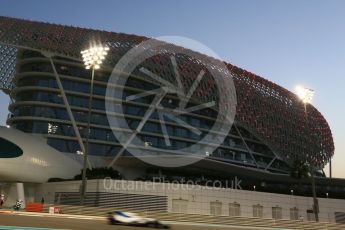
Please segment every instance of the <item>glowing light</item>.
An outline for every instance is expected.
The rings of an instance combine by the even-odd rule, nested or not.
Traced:
[[[53,125],[55,124],[48,123],[48,134],[56,134],[57,133],[57,129],[60,127],[57,125]]]
[[[97,46],[91,47],[88,49],[81,51],[82,56],[84,64],[86,69],[94,68],[95,69],[99,69],[109,50],[109,47],[99,45]]]
[[[30,157],[31,164],[32,162],[33,164],[41,166],[46,167],[50,166],[49,163],[42,159],[34,157]]]
[[[303,103],[308,104],[306,103],[311,103],[315,92],[312,89],[301,86],[297,86],[295,89],[296,93],[297,96],[301,99]]]
[[[153,145],[152,144],[151,142],[144,142],[145,147],[149,147]]]

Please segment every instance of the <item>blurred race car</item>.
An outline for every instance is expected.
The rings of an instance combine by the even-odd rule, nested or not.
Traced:
[[[126,225],[135,226],[150,227],[168,229],[171,227],[155,219],[142,217],[134,213],[129,212],[115,211],[113,212],[108,213],[108,218],[109,224],[116,225],[114,224]]]

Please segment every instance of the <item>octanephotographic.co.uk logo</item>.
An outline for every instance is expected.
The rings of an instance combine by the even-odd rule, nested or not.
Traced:
[[[150,164],[165,167],[179,167],[192,164],[212,154],[215,149],[221,145],[231,129],[234,120],[236,109],[236,93],[232,75],[224,64],[211,49],[196,41],[181,37],[162,37],[146,40],[128,51],[118,62],[114,68],[108,82],[106,94],[106,109],[108,121],[116,138],[122,147],[110,164],[111,167],[121,155],[129,153],[143,161]],[[212,57],[160,40],[171,40],[176,41],[180,44],[188,44],[212,55]]]

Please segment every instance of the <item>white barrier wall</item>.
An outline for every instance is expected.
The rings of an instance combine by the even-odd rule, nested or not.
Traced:
[[[313,201],[312,197],[306,197],[259,192],[233,189],[224,189],[189,185],[132,181],[112,180],[93,180],[88,181],[87,192],[105,192],[130,194],[149,195],[166,196],[168,201],[168,212],[184,212],[192,214],[203,214],[207,215],[216,213],[217,215],[230,216],[229,205],[235,202],[240,205],[240,216],[253,217],[253,206],[258,205],[262,206],[262,218],[272,218],[272,207],[276,207],[281,208],[281,217],[284,219],[290,219],[290,209],[294,208],[298,209],[298,219],[301,215],[304,220],[308,220],[307,210],[312,209]],[[31,184],[28,186],[30,191],[26,193],[30,200],[38,202],[44,197],[46,203],[54,203],[55,192],[80,192],[80,181],[71,181],[69,182],[60,182],[40,184],[35,186]],[[334,212],[345,212],[345,200],[322,198],[318,198],[320,210],[319,216],[321,222],[335,222]]]

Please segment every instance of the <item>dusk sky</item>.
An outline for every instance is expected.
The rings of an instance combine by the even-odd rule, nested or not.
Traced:
[[[182,36],[199,41],[213,50],[224,60],[270,80],[292,91],[298,83],[307,86],[315,90],[314,106],[323,114],[329,123],[333,133],[336,151],[333,160],[333,176],[345,178],[345,119],[345,110],[342,102],[345,96],[345,1],[339,0],[315,0],[311,1],[291,0],[247,0],[229,1],[203,0],[187,1],[179,0],[169,1],[153,0],[142,1],[136,0],[116,1],[112,0],[104,1],[79,1],[63,0],[55,1],[37,0],[33,1],[4,0],[0,1],[0,15],[96,29],[155,37],[162,36]],[[2,107],[0,114],[0,124],[5,124],[8,112],[9,97],[1,92],[0,101]],[[328,174],[328,165],[324,171]]]

